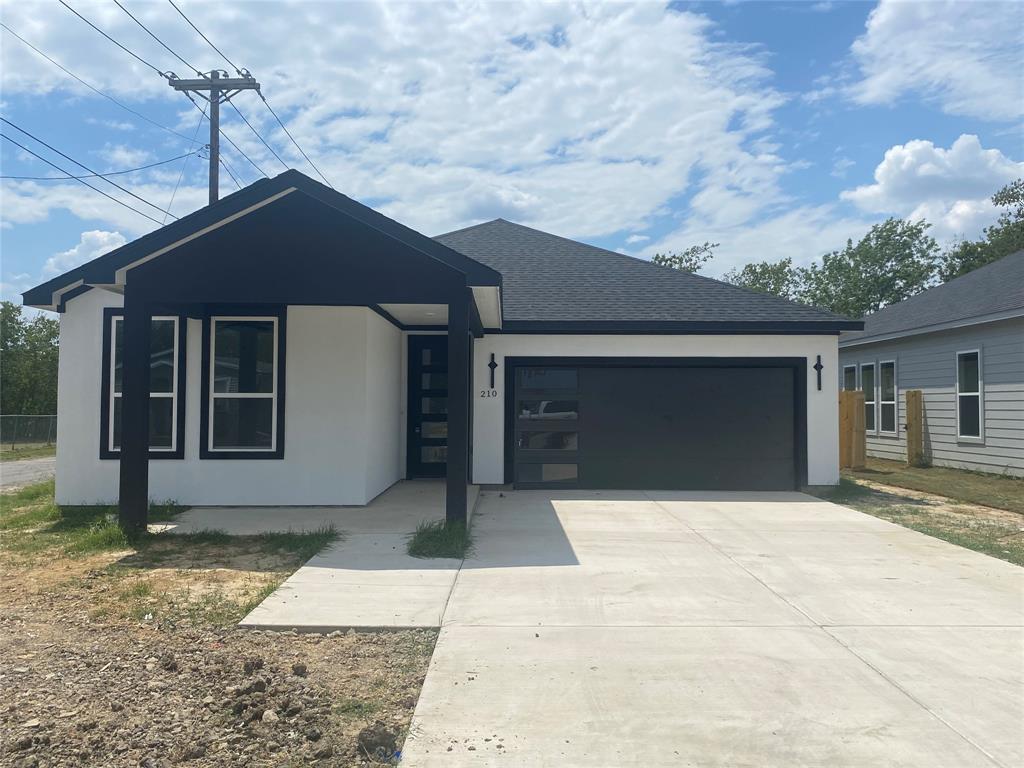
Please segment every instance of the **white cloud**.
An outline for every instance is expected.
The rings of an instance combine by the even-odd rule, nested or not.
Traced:
[[[777,177],[785,168],[768,144],[754,142],[774,127],[772,113],[784,100],[772,87],[759,51],[725,42],[708,18],[650,3],[632,5],[449,3],[265,3],[240,10],[223,4],[187,4],[186,13],[239,64],[253,68],[274,108],[324,173],[347,195],[382,201],[382,211],[430,234],[501,215],[572,236],[593,237],[640,229],[699,177],[703,183],[698,201],[725,219],[742,219],[763,200],[778,198]],[[39,14],[32,4],[4,3],[4,22],[87,80],[121,98],[182,102],[176,127],[191,136],[198,113],[164,83],[67,13]],[[83,91],[13,39],[3,45],[2,90],[11,95],[45,94],[57,88]],[[187,58],[205,66],[222,65],[167,4],[137,4],[133,11]],[[113,4],[84,5],[79,10],[114,36],[128,41],[163,68],[173,65]],[[235,102],[290,165],[314,174],[255,95],[242,93]],[[229,109],[223,111],[226,132],[270,174],[280,172],[281,166]],[[229,163],[251,181],[254,172],[229,146],[222,148]],[[47,192],[35,210],[71,203],[69,195]],[[157,183],[154,202],[167,200],[173,181]],[[287,29],[288,36],[266,35],[265,29]]]
[[[835,159],[830,175],[837,178],[845,178],[849,169],[856,165],[855,161],[845,156],[842,156]]]
[[[989,200],[992,194],[1007,183],[1024,175],[1024,163],[1013,161],[998,150],[983,148],[977,136],[963,134],[947,149],[935,146],[931,141],[915,140],[890,148],[874,172],[875,183],[842,192],[841,197],[865,211],[897,215],[912,219],[924,218],[933,223],[933,235],[941,239],[962,235],[976,237],[983,226],[995,218],[994,208]]]
[[[82,233],[78,244],[67,250],[53,255],[44,263],[42,279],[45,280],[63,273],[125,244],[128,240],[119,232],[114,232],[98,230],[91,230]]]
[[[635,244],[645,242],[650,240],[650,236],[638,234],[634,234],[629,236],[626,240],[626,244]]]
[[[1021,32],[1024,27],[1024,4],[1017,2],[960,2],[953,0],[930,2],[909,2],[882,0],[868,18],[865,34],[853,42],[852,53],[862,76],[848,91],[861,104],[890,104],[909,94],[915,94],[937,103],[946,113],[990,120],[1015,120],[1024,115],[1024,78],[1021,67],[1024,50]]]
[[[124,170],[140,166],[155,158],[150,151],[121,144],[113,144],[107,143],[104,148],[95,152],[116,170]]]

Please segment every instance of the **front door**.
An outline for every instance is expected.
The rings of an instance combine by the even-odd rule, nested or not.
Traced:
[[[408,404],[408,433],[407,474],[409,478],[445,476],[446,471],[448,426],[448,370],[447,335],[409,335],[408,340],[409,361]]]

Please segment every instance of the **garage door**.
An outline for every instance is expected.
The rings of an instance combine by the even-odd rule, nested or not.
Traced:
[[[798,485],[800,376],[794,364],[770,361],[729,365],[700,362],[638,365],[630,363],[581,365],[567,362],[511,366],[510,374],[514,382],[514,407],[510,414],[512,467],[516,487],[574,487],[599,489],[790,490]]]

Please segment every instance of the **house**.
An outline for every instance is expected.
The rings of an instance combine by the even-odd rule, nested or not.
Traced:
[[[1024,250],[867,316],[864,329],[840,334],[841,388],[864,390],[867,452],[870,456],[906,461],[905,390],[922,390],[925,458],[934,464],[1024,477]]]
[[[56,495],[60,504],[120,500],[122,515],[136,520],[151,497],[205,505],[363,505],[402,478],[445,477],[448,519],[464,519],[469,484],[506,484],[523,488],[786,489],[837,483],[838,334],[862,323],[499,220],[428,238],[292,170],[250,186],[24,293],[25,304],[61,313]]]

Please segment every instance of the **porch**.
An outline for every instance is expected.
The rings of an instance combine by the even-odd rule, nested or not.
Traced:
[[[160,242],[136,241],[128,264],[97,266],[84,282],[124,296],[107,336],[118,339],[120,363],[104,360],[112,385],[106,458],[119,458],[120,524],[129,531],[144,527],[149,499],[168,496],[192,505],[269,506],[240,516],[266,518],[292,505],[363,504],[402,478],[444,477],[444,518],[455,523],[466,521],[469,477],[471,340],[483,334],[482,305],[488,322],[497,321],[498,274],[337,194],[307,185],[290,189],[196,229],[175,232],[185,220],[158,231]],[[173,345],[155,346],[154,322],[172,322],[192,364],[177,369],[177,388],[168,384]],[[432,338],[433,362],[422,367],[413,363],[419,339]],[[155,433],[174,446],[163,455],[152,447]]]

